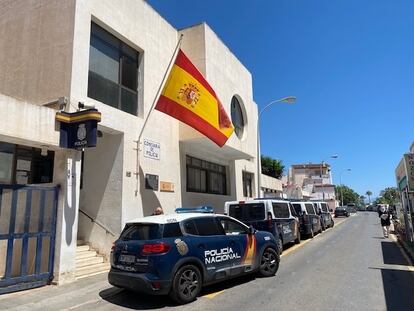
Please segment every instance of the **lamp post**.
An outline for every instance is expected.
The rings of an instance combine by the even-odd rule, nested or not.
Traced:
[[[289,96],[280,99],[274,100],[270,102],[263,108],[260,111],[257,118],[257,176],[258,180],[257,195],[259,197],[261,197],[261,162],[260,143],[260,137],[259,122],[260,118],[264,111],[272,105],[281,102],[291,104],[295,103],[297,97],[293,96]]]
[[[341,206],[343,206],[343,192],[342,187],[343,189],[342,184],[342,178],[341,180],[342,173],[349,171],[351,171],[351,169],[349,168],[345,170],[343,170],[340,174],[340,183],[341,189],[340,187],[341,202]]]
[[[323,173],[322,168],[323,170],[324,162],[327,160],[323,160],[322,162],[321,160],[320,169],[321,182],[322,188],[322,193],[323,197],[322,200],[323,198],[322,202],[323,201],[325,200],[324,193],[324,186],[323,177]],[[334,154],[329,157],[329,158],[336,159],[338,158],[338,155],[336,154]]]

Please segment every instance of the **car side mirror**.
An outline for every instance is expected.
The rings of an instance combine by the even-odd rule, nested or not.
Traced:
[[[253,228],[254,227],[250,225],[248,229],[248,234],[250,235],[254,235],[255,231],[257,231]]]

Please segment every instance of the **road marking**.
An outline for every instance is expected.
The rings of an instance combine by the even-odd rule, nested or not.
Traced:
[[[392,241],[396,242],[397,245],[400,251],[407,262],[409,266],[408,265],[408,269],[412,272],[414,272],[414,268],[413,264],[411,260],[404,249],[403,248],[398,242],[397,238],[392,234],[389,235],[389,236]]]
[[[320,236],[322,234],[319,234],[312,239],[308,239],[304,241],[301,241],[301,243],[293,246],[288,249],[284,251],[280,257],[284,257],[302,247],[314,239]],[[225,292],[225,290],[221,290],[221,291],[216,292],[202,296],[203,297],[205,297],[209,299],[212,299],[224,292]],[[350,218],[346,218],[336,223],[334,227],[326,229],[325,232],[335,228],[346,221],[346,220]]]
[[[210,299],[212,299],[224,292],[225,292],[225,290],[221,290],[221,291],[216,292],[202,296]]]

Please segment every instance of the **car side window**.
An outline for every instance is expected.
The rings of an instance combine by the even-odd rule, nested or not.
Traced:
[[[198,232],[195,225],[194,221],[191,219],[186,221],[183,224],[184,229],[185,233],[192,235],[198,235]]]
[[[295,210],[297,215],[301,215],[302,214],[301,205],[299,204],[293,204],[293,206]]]
[[[298,216],[296,212],[295,208],[293,208],[293,207],[290,203],[289,206],[291,213],[293,217],[297,217]]]
[[[310,203],[305,203],[305,207],[307,212],[307,214],[314,215],[315,215],[315,212],[312,204]]]
[[[272,203],[273,209],[274,214],[276,218],[289,218],[290,214],[289,213],[288,204],[286,203],[274,203],[276,202]]]
[[[215,217],[203,217],[201,218],[197,218],[193,220],[197,229],[198,233],[198,235],[203,236],[208,236],[223,235],[225,234],[223,229],[218,223]]]
[[[226,234],[226,235],[230,235],[247,234],[247,228],[239,223],[231,219],[226,218],[223,218],[219,219],[220,223],[224,230]]]

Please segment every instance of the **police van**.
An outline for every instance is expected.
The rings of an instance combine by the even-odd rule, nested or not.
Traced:
[[[283,245],[293,242],[299,244],[301,240],[299,221],[295,210],[292,206],[289,201],[279,199],[267,198],[244,201],[231,201],[225,203],[225,214],[235,218],[241,221],[247,225],[252,226],[258,230],[261,230],[270,232],[277,238],[280,254],[283,250]]]
[[[315,209],[320,217],[322,229],[322,231],[326,230],[326,229],[334,226],[334,221],[332,217],[331,213],[326,202],[318,201],[312,201]]]
[[[291,202],[296,212],[299,217],[300,226],[300,230],[301,234],[308,237],[313,238],[315,234],[322,232],[322,229],[320,217],[317,213],[314,206],[312,202],[302,201],[293,201]]]
[[[162,295],[168,294],[179,303],[187,303],[196,299],[201,289],[205,285],[225,280],[248,273],[257,272],[264,276],[269,277],[275,275],[278,269],[280,258],[277,243],[273,235],[267,232],[257,231],[233,218],[223,215],[207,213],[176,213],[178,214],[151,216],[137,219],[127,223],[118,240],[114,242],[110,257],[111,267],[108,277],[109,283],[118,287],[150,294]]]

